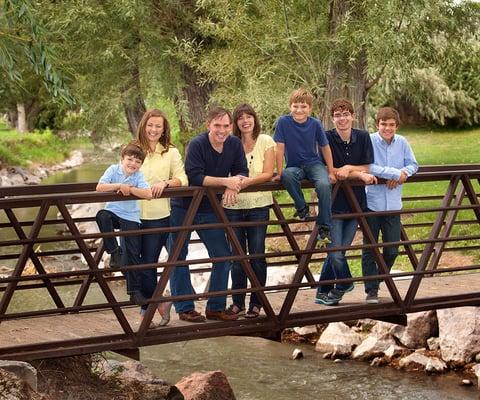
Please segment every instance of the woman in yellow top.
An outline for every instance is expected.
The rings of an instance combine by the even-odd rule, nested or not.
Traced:
[[[252,185],[270,181],[273,175],[274,163],[274,151],[275,143],[269,135],[260,134],[261,128],[257,114],[249,104],[241,104],[233,111],[233,134],[242,140],[250,175],[242,181],[242,188]],[[246,221],[269,221],[269,209],[273,201],[271,191],[249,192],[245,193],[239,192],[236,205],[225,205],[227,217],[233,222]],[[249,254],[260,254],[265,253],[265,242],[267,225],[247,227],[238,227],[234,228],[237,237],[244,251]],[[246,318],[254,318],[258,316],[261,308],[261,304],[256,294],[252,292],[248,311],[245,313],[245,294],[232,295],[233,303],[227,311],[233,314],[241,315],[245,314]],[[236,262],[232,266],[231,274],[232,282],[232,289],[247,288],[247,277],[240,263]],[[249,261],[262,287],[266,282],[266,258],[257,258]]]
[[[146,180],[150,184],[154,200],[141,202],[141,218],[142,229],[169,227],[170,199],[160,197],[166,188],[187,185],[188,181],[184,169],[184,165],[180,153],[171,142],[170,126],[165,114],[161,110],[152,109],[146,111],[138,125],[137,134],[138,143],[146,153],[146,158],[141,168]],[[146,234],[142,235],[142,264],[157,263],[162,247],[166,246],[168,232]],[[157,284],[157,268],[139,271],[141,275],[141,291],[144,297],[148,299],[152,297]],[[169,322],[171,303],[160,303],[158,310],[162,318],[160,325],[165,325]],[[142,318],[147,306],[142,306],[141,314]]]

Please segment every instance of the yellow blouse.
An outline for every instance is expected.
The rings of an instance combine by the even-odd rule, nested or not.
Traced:
[[[183,161],[177,148],[172,147],[166,152],[162,154],[164,147],[159,142],[154,152],[148,154],[141,168],[140,169],[143,173],[147,182],[151,185],[168,179],[176,178],[180,180],[182,186],[186,186],[189,182],[185,173]],[[140,219],[160,219],[170,216],[170,199],[166,198],[160,198],[147,201],[140,201],[141,211]]]
[[[260,134],[257,139],[254,147],[251,152],[246,154],[247,163],[249,170],[249,177],[255,177],[259,175],[263,172],[263,168],[266,151],[271,148],[275,148],[275,143],[271,136],[264,134]],[[244,193],[240,192],[237,198],[237,202],[235,205],[226,207],[224,208],[237,209],[249,209],[268,206],[272,204],[273,200],[271,192],[267,191],[260,192],[246,192]]]

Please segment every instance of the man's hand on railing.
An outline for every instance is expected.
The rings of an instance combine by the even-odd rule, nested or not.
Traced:
[[[229,189],[233,190],[237,193],[241,190],[242,186],[241,187],[241,182],[245,177],[238,175],[237,176],[233,176],[226,178],[225,179],[225,186]]]
[[[359,177],[365,184],[369,185],[378,183],[377,177],[374,176],[374,175],[364,172],[360,174]]]

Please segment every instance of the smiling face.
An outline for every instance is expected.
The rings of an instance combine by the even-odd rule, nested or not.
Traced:
[[[150,117],[147,121],[145,128],[145,137],[150,146],[150,147],[154,148],[157,144],[162,136],[164,132],[164,118],[160,117]]]
[[[125,175],[129,176],[138,171],[142,165],[143,164],[142,160],[132,155],[126,155],[122,158],[121,163],[122,169]]]
[[[224,143],[230,134],[232,130],[232,123],[229,115],[225,114],[206,122],[208,123],[206,125],[209,132],[208,134],[209,140],[213,147],[217,149],[222,148]]]
[[[353,123],[355,119],[355,114],[353,114],[347,110],[337,110],[333,112],[332,119],[337,132],[346,133],[350,133],[352,129]]]
[[[311,114],[312,110],[312,106],[304,102],[294,102],[290,104],[290,111],[292,116],[296,122],[300,123],[304,123]]]
[[[255,124],[255,120],[254,116],[251,115],[246,113],[242,113],[238,118],[236,122],[237,126],[241,133],[242,134],[247,134],[252,135],[254,130]]]
[[[389,144],[391,143],[398,128],[396,120],[393,118],[389,119],[385,119],[387,120],[380,119],[377,123],[377,125],[378,131],[381,137]]]

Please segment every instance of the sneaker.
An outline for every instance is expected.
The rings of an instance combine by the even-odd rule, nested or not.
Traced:
[[[123,254],[121,247],[117,247],[110,255],[110,262],[109,264],[111,268],[117,268],[123,266],[122,257],[122,252]]]
[[[325,247],[332,242],[331,239],[330,234],[330,230],[327,228],[320,227],[319,229],[319,233],[317,237],[317,245],[321,248]]]
[[[130,301],[135,304],[140,306],[148,304],[148,300],[139,292],[135,292],[131,294],[130,295]]]
[[[317,293],[315,300],[316,305],[317,304],[321,304],[330,306],[337,305],[339,301],[329,297],[329,295],[325,293]]]
[[[184,321],[196,323],[201,323],[206,321],[205,317],[196,311],[192,310],[187,312],[179,313],[179,319]]]
[[[231,315],[242,316],[245,314],[245,309],[243,308],[241,308],[234,304],[231,304],[224,312]]]
[[[371,289],[367,294],[366,298],[366,302],[370,304],[377,304],[379,303],[378,294],[378,290],[374,289]]]
[[[344,293],[344,294],[349,292],[353,291],[355,286],[354,286],[353,282],[351,285],[350,283],[350,286],[345,289],[341,290],[342,289],[336,289],[338,290]]]
[[[306,206],[306,207],[299,211],[298,210],[294,213],[294,217],[298,217],[300,220],[305,221],[310,215],[308,206]]]
[[[330,290],[330,291],[328,294],[328,298],[332,300],[337,302],[337,303],[341,301],[345,292],[334,288],[335,289]]]

